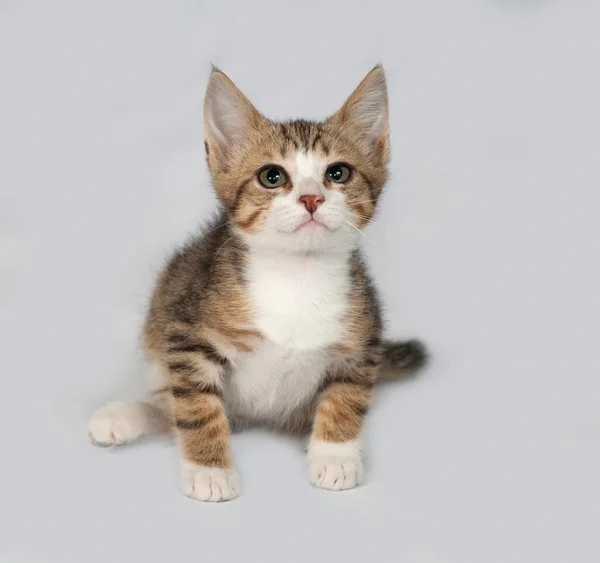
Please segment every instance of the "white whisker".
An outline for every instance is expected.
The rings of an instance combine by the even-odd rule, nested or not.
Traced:
[[[368,199],[364,200],[358,200],[360,201],[352,200],[348,200],[348,204],[358,204],[369,203],[373,205],[374,205],[372,200],[371,199]]]
[[[345,224],[347,224],[353,228],[367,241],[374,246],[376,246],[365,234],[364,232],[363,232],[359,229],[353,224],[350,221],[346,220],[345,219]]]
[[[208,231],[204,231],[202,232],[203,236],[205,236],[229,225],[234,226],[234,224],[230,221],[226,221],[224,224],[220,225],[217,227]]]

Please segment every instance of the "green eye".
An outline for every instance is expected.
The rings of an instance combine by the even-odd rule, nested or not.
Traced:
[[[331,181],[335,183],[342,183],[348,180],[350,176],[350,170],[348,166],[341,164],[337,164],[329,167],[326,172],[326,178]]]
[[[259,176],[259,180],[262,185],[267,188],[271,189],[280,187],[287,183],[287,177],[285,173],[281,168],[273,166],[265,169],[260,172]]]

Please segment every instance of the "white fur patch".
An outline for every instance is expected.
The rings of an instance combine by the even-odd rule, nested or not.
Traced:
[[[231,500],[239,496],[239,482],[236,471],[231,468],[227,469],[198,465],[184,461],[182,469],[182,490],[185,495],[197,500],[211,502],[219,502]]]
[[[340,340],[344,333],[343,318],[347,310],[350,285],[348,255],[328,256],[300,255],[283,253],[275,251],[251,249],[248,266],[245,273],[252,302],[257,315],[256,326],[261,333],[275,344],[294,349],[316,349],[326,347]]]
[[[351,441],[340,443],[335,443],[312,439],[308,449],[308,463],[309,479],[312,484],[317,487],[336,491],[354,488],[362,482],[363,476],[363,464],[360,446],[357,441]]]
[[[348,305],[349,280],[347,255],[321,256],[289,254],[271,250],[251,248],[245,275],[255,317],[255,327],[266,339],[254,352],[239,354],[233,361],[232,375],[225,382],[225,400],[230,413],[261,419],[279,420],[312,398],[322,380],[328,365],[327,347],[343,339],[345,332],[343,321]]]
[[[295,183],[299,183],[304,180],[312,180],[322,185],[323,181],[324,167],[325,169],[324,163],[320,162],[312,152],[297,151],[296,158]]]
[[[253,353],[239,355],[234,359],[232,376],[226,380],[225,398],[228,409],[234,414],[258,419],[280,420],[312,398],[322,380],[328,364],[327,347],[343,339],[345,331],[343,319],[347,311],[349,289],[348,254],[313,255],[289,253],[250,245],[249,258],[245,273],[250,297],[255,316],[255,327],[266,339]]]
[[[108,404],[96,411],[89,423],[88,432],[90,438],[94,445],[105,446],[122,445],[137,439],[141,436],[165,432],[169,429],[169,423],[165,415],[154,405],[139,402],[129,403],[120,401]]]
[[[284,347],[267,341],[252,353],[240,355],[235,361],[232,376],[226,379],[224,397],[228,412],[242,418],[283,423],[292,411],[308,402],[314,396],[324,375],[327,364],[326,352],[316,350],[302,350]]]

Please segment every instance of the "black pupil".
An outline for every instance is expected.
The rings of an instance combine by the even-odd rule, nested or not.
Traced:
[[[268,170],[266,177],[268,183],[273,184],[277,184],[280,180],[281,176],[279,170],[275,168],[272,168]]]
[[[343,171],[341,166],[337,166],[330,169],[330,177],[335,181],[336,181],[340,180],[343,175]]]

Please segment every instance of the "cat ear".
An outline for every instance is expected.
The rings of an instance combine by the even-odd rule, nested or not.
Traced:
[[[210,167],[217,166],[222,167],[233,149],[243,144],[249,132],[265,119],[244,95],[226,75],[215,67],[213,67],[207,88],[204,103],[204,117],[205,145]]]
[[[389,133],[389,122],[387,90],[385,72],[380,65],[370,71],[334,117],[339,122],[351,128],[374,148],[380,150],[387,149]]]

